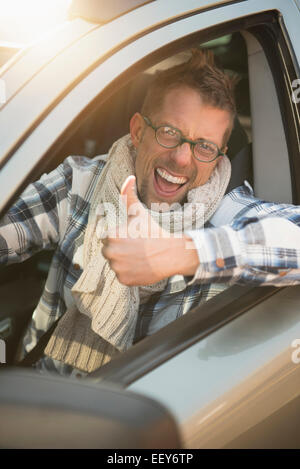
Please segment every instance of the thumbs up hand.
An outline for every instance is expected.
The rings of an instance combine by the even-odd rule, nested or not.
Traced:
[[[141,205],[142,209],[143,207],[137,196],[136,189],[136,177],[132,175],[130,177],[129,175],[123,184],[123,185],[121,189],[121,194],[124,199],[124,201],[126,204],[128,209],[134,204]]]
[[[146,235],[147,228],[152,219],[150,215],[140,201],[137,196],[136,184],[136,180],[135,176],[131,175],[125,181],[121,189],[121,196],[125,205],[127,209],[128,225],[128,235],[131,235],[132,238],[143,237]],[[133,227],[136,226],[136,234],[134,232]],[[139,227],[137,222],[141,225]],[[155,223],[154,219],[152,223]],[[139,234],[137,231],[139,229]],[[132,220],[135,219],[135,222]],[[159,230],[160,228],[158,224]]]
[[[121,228],[118,233],[113,236],[108,235],[103,241],[102,253],[116,274],[119,281],[125,285],[134,286],[149,285],[176,274],[193,275],[199,265],[199,261],[196,249],[186,249],[186,242],[192,240],[185,236],[176,238],[166,231],[153,219],[148,211],[137,198],[135,176],[129,176],[124,183],[121,190],[121,195],[127,209],[127,226]]]

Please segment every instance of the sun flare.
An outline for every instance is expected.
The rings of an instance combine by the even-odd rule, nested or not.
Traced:
[[[72,0],[0,0],[0,40],[11,40],[23,42],[28,42],[38,39],[44,33],[67,19],[67,10]]]

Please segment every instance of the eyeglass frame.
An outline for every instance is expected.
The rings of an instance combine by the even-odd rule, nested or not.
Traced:
[[[158,126],[154,126],[151,121],[148,117],[142,115],[143,118],[147,125],[151,127],[155,132],[155,138],[158,144],[164,148],[176,148],[184,143],[189,143],[193,154],[194,158],[198,161],[206,163],[210,163],[214,161],[220,156],[226,156],[226,154],[225,153],[220,151],[219,147],[214,142],[204,139],[199,139],[195,141],[194,141],[183,136],[182,131],[179,129],[169,124],[163,124]],[[180,135],[180,141],[174,146],[168,146],[164,145],[158,141],[157,134],[157,130],[163,127],[169,127],[172,129],[176,130]],[[210,144],[212,144],[217,148],[218,152],[218,154],[211,160],[201,160],[197,157],[196,156],[194,152],[194,148],[197,144],[202,142],[206,142]]]

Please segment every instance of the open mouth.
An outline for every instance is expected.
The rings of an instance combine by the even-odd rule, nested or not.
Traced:
[[[157,167],[154,171],[154,186],[156,191],[159,196],[164,198],[173,197],[177,195],[181,191],[188,181],[188,178],[183,176],[179,177],[171,174],[167,171],[161,167]]]

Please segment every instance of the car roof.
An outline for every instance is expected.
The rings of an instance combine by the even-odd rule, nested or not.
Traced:
[[[115,0],[108,2],[105,0],[73,0],[69,9],[69,14],[70,18],[74,18],[79,17],[91,22],[101,24],[106,23],[134,9],[157,0]]]
[[[114,19],[135,9],[143,6],[149,3],[157,3],[157,0],[112,0],[108,3],[107,0],[73,0],[69,10],[69,14],[70,18],[80,17],[81,18],[94,23],[103,24],[113,20]],[[216,1],[208,0],[195,2],[195,6],[199,7],[201,3],[206,7],[210,7],[220,5],[218,4],[232,3],[232,0],[218,0]],[[241,2],[248,0],[237,0]]]

